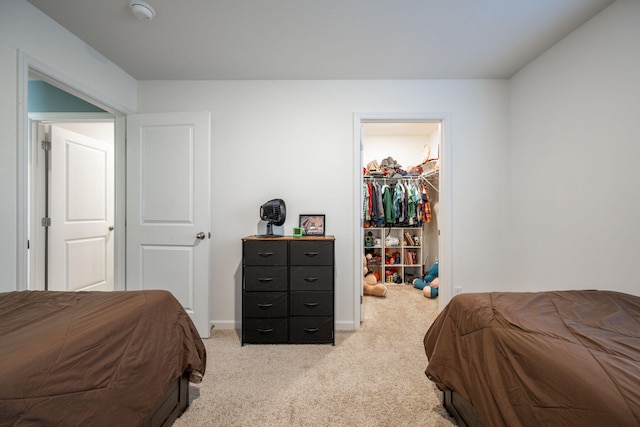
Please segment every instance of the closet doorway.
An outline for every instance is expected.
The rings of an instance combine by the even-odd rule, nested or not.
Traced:
[[[358,273],[360,272],[364,256],[368,257],[367,268],[375,273],[378,283],[383,283],[387,286],[412,286],[413,279],[418,278],[435,263],[442,264],[442,260],[448,260],[446,239],[449,234],[445,232],[447,194],[443,192],[444,170],[445,132],[448,122],[446,115],[424,114],[408,115],[365,115],[356,117],[359,145],[356,159],[360,159],[357,186],[359,194],[357,242],[354,246],[359,255]],[[405,206],[405,216],[392,222],[376,220],[375,214],[372,219],[363,203],[369,203],[365,190],[376,187],[416,192],[429,201],[421,208]],[[440,274],[440,299],[448,301],[449,297],[446,267]],[[364,305],[369,297],[364,297],[361,283],[359,283],[359,323],[364,320]],[[422,293],[416,289],[416,295],[422,297]]]

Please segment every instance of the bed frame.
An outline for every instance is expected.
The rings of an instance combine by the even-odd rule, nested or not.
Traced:
[[[170,427],[176,420],[187,408],[189,404],[189,376],[186,374],[181,377],[177,378],[169,387],[158,406],[143,425],[145,427]]]
[[[484,427],[484,425],[478,416],[471,404],[464,399],[458,394],[450,390],[445,390],[443,393],[443,404],[445,408],[452,416],[460,427]]]

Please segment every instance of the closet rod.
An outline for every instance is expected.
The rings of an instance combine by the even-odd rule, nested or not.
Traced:
[[[391,181],[395,182],[403,180],[419,180],[424,177],[422,176],[408,175],[398,177],[394,177],[382,176],[380,177],[367,175],[363,175],[364,180],[376,180]]]
[[[439,193],[439,188],[437,187],[427,179],[423,180],[437,192]]]
[[[425,182],[437,192],[439,193],[439,188],[433,184],[429,179],[438,177],[438,172],[437,172],[426,175],[422,175],[416,176],[410,175],[398,177],[380,177],[363,175],[364,180],[374,180],[383,181],[386,185],[387,181],[396,182],[403,180],[414,180],[422,182]]]
[[[424,181],[430,186],[437,192],[439,193],[439,188],[430,181],[431,178],[439,178],[439,173],[440,172],[436,171],[435,172],[431,172],[420,176],[422,179]]]

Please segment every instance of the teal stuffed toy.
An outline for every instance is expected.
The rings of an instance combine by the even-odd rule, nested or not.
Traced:
[[[439,266],[437,261],[429,269],[426,275],[421,279],[415,279],[413,282],[413,286],[418,289],[423,290],[424,296],[430,298],[434,298],[438,296],[439,278],[438,280],[439,270]]]

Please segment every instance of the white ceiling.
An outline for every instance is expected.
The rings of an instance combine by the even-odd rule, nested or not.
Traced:
[[[34,5],[108,58],[138,80],[295,79],[413,79],[508,78],[529,62],[610,4],[614,0],[147,0],[158,11],[153,21],[141,22],[133,16],[126,0],[28,0]]]

